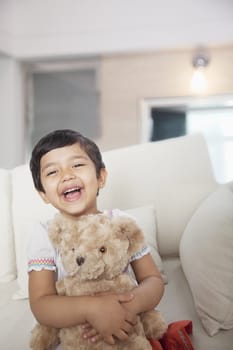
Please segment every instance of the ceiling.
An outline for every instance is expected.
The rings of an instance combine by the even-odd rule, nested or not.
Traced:
[[[116,0],[98,0],[98,7],[96,0],[49,0],[0,0],[0,51],[12,56],[23,59],[28,59],[59,56],[90,55],[147,50],[166,50],[184,48],[194,48],[198,46],[212,46],[233,45],[233,0],[126,0],[122,1]]]

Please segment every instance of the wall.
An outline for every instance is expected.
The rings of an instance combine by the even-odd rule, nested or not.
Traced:
[[[35,144],[41,137],[52,130],[65,128],[78,129],[79,131],[92,139],[97,138],[101,133],[101,124],[99,112],[99,94],[97,90],[96,75],[94,69],[76,70],[61,72],[39,73],[33,74],[33,86],[32,97],[34,101],[34,116],[33,121],[34,127],[30,136],[31,141],[30,146]]]
[[[183,96],[191,96],[190,79],[192,72],[191,59],[193,51],[187,50],[147,53],[112,55],[103,56],[100,64],[99,79],[99,85],[101,97],[101,117],[102,131],[101,136],[95,140],[103,150],[126,146],[140,142],[141,138],[141,114],[140,101],[144,98],[153,98]],[[10,167],[20,164],[25,161],[24,152],[25,143],[24,138],[25,117],[23,109],[24,105],[23,74],[21,65],[13,59],[3,56],[0,60],[0,124],[2,132],[0,154],[0,167]],[[233,47],[221,47],[210,50],[211,62],[206,71],[209,84],[208,94],[212,95],[216,94],[233,93]]]
[[[24,101],[23,90],[23,75],[21,65],[13,59],[5,56],[0,56],[0,128],[1,132],[0,151],[0,167],[10,168],[23,162],[24,160],[24,120],[23,107]]]
[[[121,147],[140,142],[141,134],[141,116],[140,101],[144,98],[158,98],[163,97],[186,96],[192,95],[190,88],[190,81],[193,70],[191,63],[192,51],[188,50],[173,51],[149,53],[134,55],[116,55],[104,57],[102,64],[102,102],[101,106],[102,110],[103,138],[98,142],[102,147],[110,149],[117,147]],[[209,50],[211,60],[206,72],[209,87],[206,94],[210,95],[230,93],[233,93],[233,46],[229,47],[213,48]]]

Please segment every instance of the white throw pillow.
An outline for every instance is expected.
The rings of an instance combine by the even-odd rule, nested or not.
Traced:
[[[16,267],[15,256],[14,237],[12,223],[11,198],[11,188],[10,173],[8,170],[0,169],[0,191],[1,195],[0,206],[0,225],[1,229],[0,236],[0,282],[8,282],[16,278]]]
[[[156,214],[155,210],[153,206],[144,206],[135,208],[129,209],[124,211],[129,214],[136,219],[137,222],[140,227],[144,233],[145,239],[150,249],[151,254],[159,270],[164,281],[164,283],[167,283],[167,277],[164,270],[162,260],[159,254],[158,246],[157,241],[156,218]]]
[[[23,299],[28,297],[28,284],[27,261],[27,250],[28,240],[32,230],[34,228],[35,222],[45,222],[51,218],[57,210],[49,204],[45,204],[39,196],[34,187],[28,164],[14,168],[12,171],[12,182],[13,200],[12,204],[13,214],[13,222],[15,238],[15,247],[17,271],[17,281],[19,289],[14,295],[12,299]]]
[[[183,234],[180,244],[180,255],[182,267],[185,275],[189,283],[193,296],[197,312],[204,327],[207,333],[212,336],[218,333],[220,329],[229,329],[233,328],[233,193],[228,187],[223,185],[205,199],[196,211],[189,222]]]

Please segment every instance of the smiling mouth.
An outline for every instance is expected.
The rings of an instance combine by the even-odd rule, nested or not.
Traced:
[[[63,195],[65,198],[69,198],[77,194],[80,194],[81,192],[81,188],[73,188],[66,190],[63,194]]]

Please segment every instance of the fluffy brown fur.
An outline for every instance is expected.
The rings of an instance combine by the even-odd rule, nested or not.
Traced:
[[[76,296],[96,294],[94,293],[111,291],[120,292],[130,291],[135,287],[135,283],[128,273],[124,272],[129,263],[130,257],[138,251],[143,246],[144,242],[143,234],[135,221],[128,217],[110,218],[100,214],[83,216],[76,220],[70,220],[58,213],[49,228],[49,234],[51,241],[55,248],[59,250],[64,268],[67,273],[67,277],[57,282],[56,287],[59,295]],[[80,326],[65,328],[58,330],[43,326],[38,325],[33,329],[30,344],[32,350],[51,350],[55,349],[58,342],[61,342],[63,350],[146,350],[152,348],[147,338],[159,339],[167,329],[167,325],[158,311],[153,310],[141,314],[138,318],[137,324],[134,331],[129,337],[127,341],[116,341],[116,345],[109,345],[102,341],[91,344],[82,337],[82,330]]]

